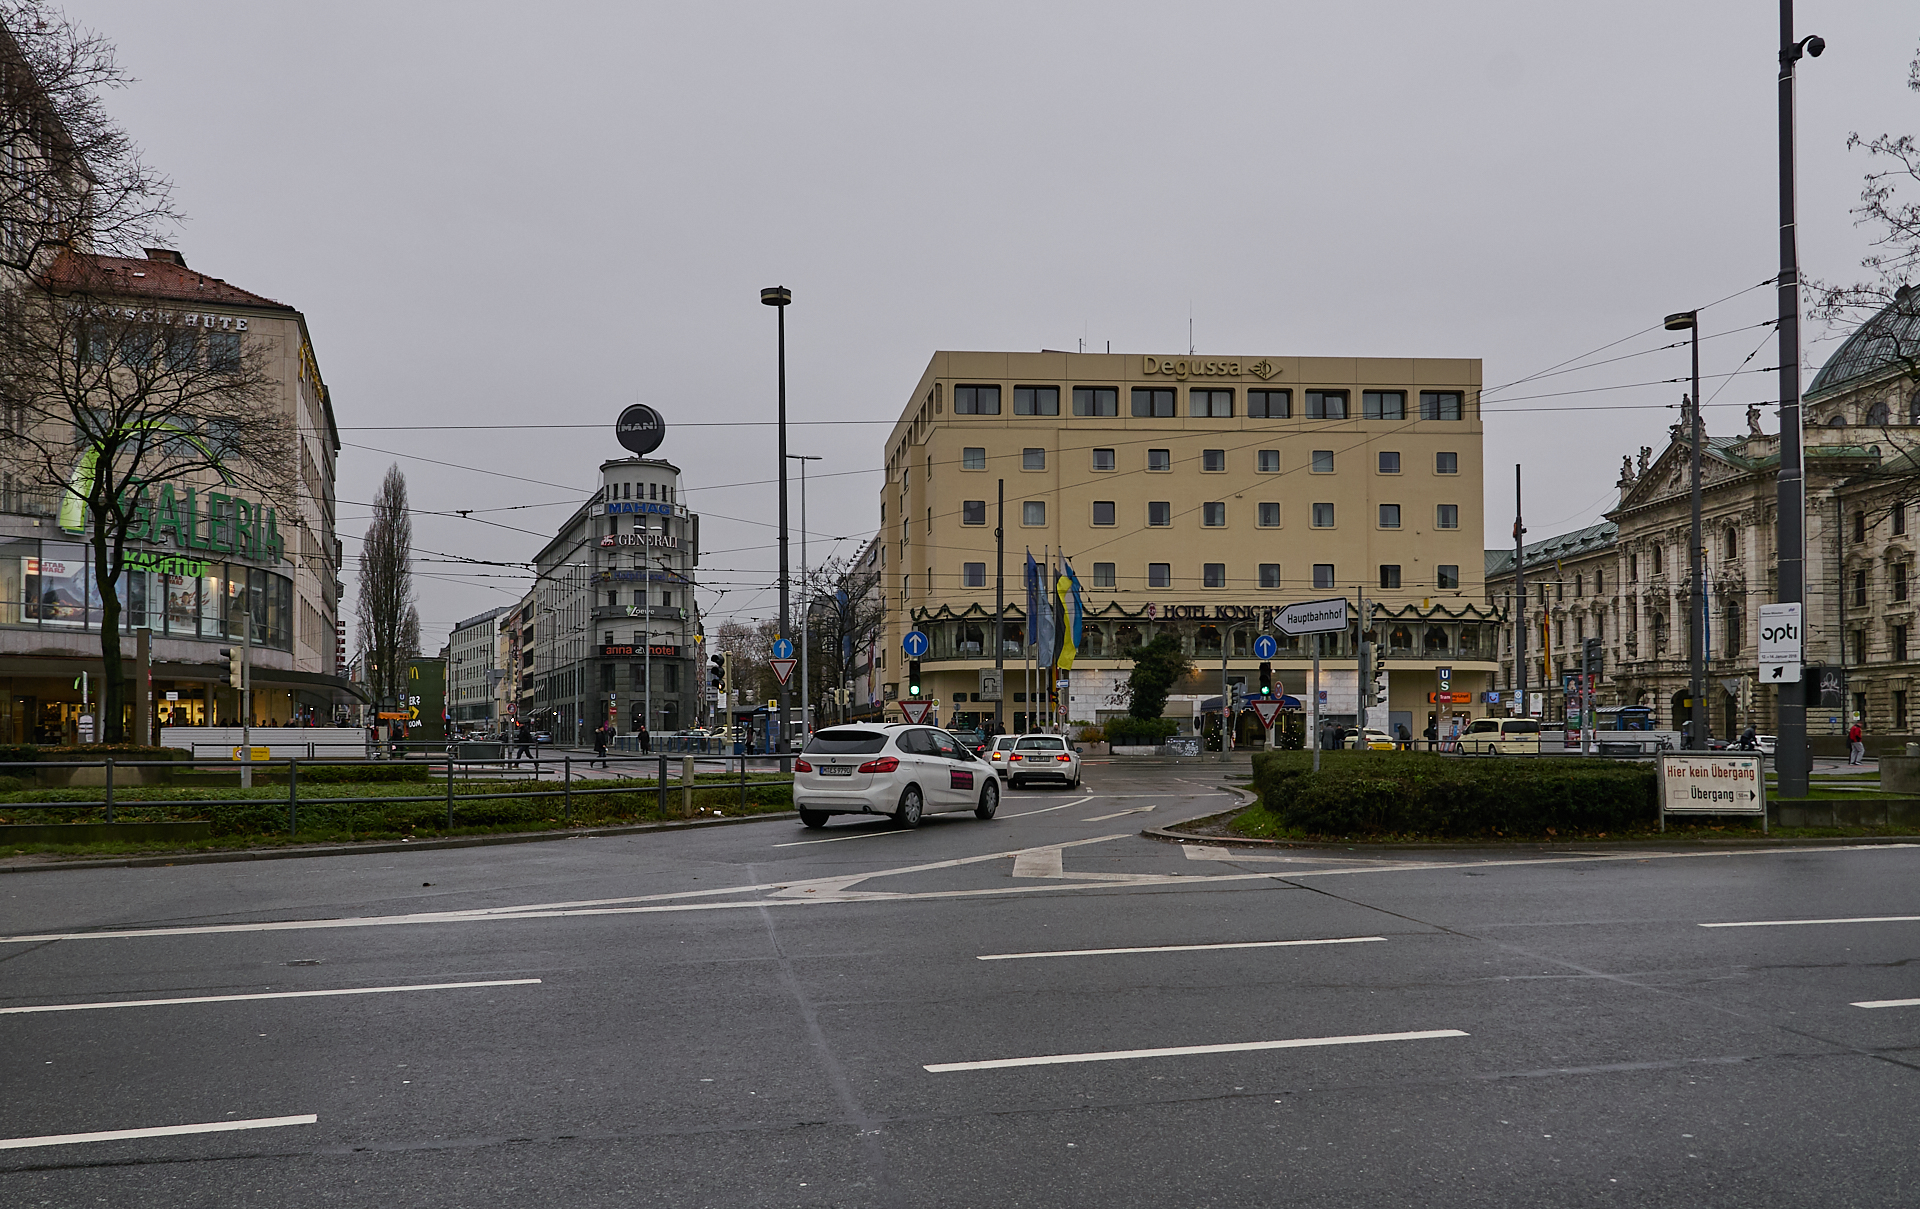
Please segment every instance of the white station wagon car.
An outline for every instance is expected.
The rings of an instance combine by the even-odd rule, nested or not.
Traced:
[[[970,810],[980,819],[992,819],[1000,801],[1000,784],[991,767],[948,732],[932,727],[903,724],[833,726],[813,734],[795,765],[794,801],[803,825],[821,828],[832,814],[888,815],[902,827],[915,827],[924,814]]]

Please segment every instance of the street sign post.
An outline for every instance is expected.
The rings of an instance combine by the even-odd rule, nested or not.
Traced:
[[[1307,739],[1313,753],[1313,770],[1318,773],[1320,766],[1320,718],[1326,695],[1320,688],[1320,671],[1321,635],[1330,632],[1344,632],[1348,624],[1348,601],[1341,598],[1295,603],[1283,607],[1274,612],[1274,625],[1283,632],[1292,635],[1313,635],[1312,681],[1308,688],[1312,704]]]
[[[790,658],[773,658],[769,662],[778,681],[782,686],[787,684],[797,664],[797,660]]]
[[[1264,661],[1272,660],[1276,657],[1278,649],[1277,641],[1272,635],[1263,633],[1257,636],[1254,641],[1253,648],[1255,658]]]
[[[778,638],[772,644],[771,656],[775,660],[793,659],[794,654],[794,646],[790,639]]]
[[[1803,633],[1803,605],[1797,602],[1759,605],[1758,661],[1761,683],[1798,683],[1803,675],[1802,637]]]
[[[982,669],[979,673],[979,681],[976,699],[982,701],[1002,701],[1004,688],[1003,673],[1000,669]]]
[[[905,655],[909,658],[920,658],[925,655],[929,648],[930,641],[926,633],[916,630],[911,630],[903,638],[902,645]]]
[[[922,724],[931,708],[932,703],[927,701],[911,701],[903,700],[898,703],[907,721],[912,724]]]
[[[1259,717],[1263,727],[1270,731],[1281,708],[1281,702],[1270,700],[1257,700],[1253,702],[1253,707]]]
[[[1768,831],[1761,755],[1706,754],[1662,752],[1659,767],[1660,827],[1664,831],[1667,814],[1719,814],[1760,815],[1764,832]]]

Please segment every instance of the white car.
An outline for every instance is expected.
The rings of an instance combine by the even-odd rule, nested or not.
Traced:
[[[994,738],[986,754],[988,761],[1001,780],[1005,781],[1010,760],[1019,736],[1015,735],[1001,735]]]
[[[795,762],[794,801],[803,825],[818,829],[834,814],[887,815],[902,827],[916,827],[924,814],[972,810],[979,819],[992,819],[1000,802],[1000,783],[990,767],[950,733],[932,727],[903,724],[843,725],[820,730],[811,736],[801,757]]]
[[[1080,757],[1062,737],[1050,735],[1023,735],[1015,737],[1012,750],[1008,753],[1005,776],[1010,787],[1019,787],[1023,782],[1042,781],[1056,781],[1076,789],[1080,783]]]

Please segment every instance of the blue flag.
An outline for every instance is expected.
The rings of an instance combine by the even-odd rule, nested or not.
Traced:
[[[1026,553],[1026,561],[1024,570],[1025,602],[1025,646],[1031,646],[1035,644],[1038,632],[1036,616],[1039,607],[1040,593],[1040,575],[1038,566],[1031,556],[1030,547]]]

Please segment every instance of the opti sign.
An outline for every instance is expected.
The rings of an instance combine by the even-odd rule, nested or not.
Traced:
[[[1758,662],[1761,683],[1797,681],[1801,678],[1803,619],[1803,604],[1795,603],[1763,604],[1759,606],[1759,631]]]

